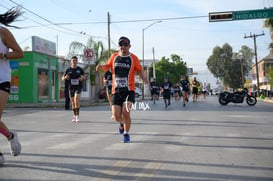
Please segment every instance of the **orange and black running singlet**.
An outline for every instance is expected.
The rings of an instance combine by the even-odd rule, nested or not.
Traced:
[[[112,92],[113,94],[118,92],[131,91],[135,91],[135,71],[140,72],[142,71],[142,68],[140,64],[139,59],[135,55],[131,53],[127,56],[122,56],[117,52],[113,54],[112,55],[106,64],[105,64],[107,67],[112,69],[113,80],[112,85]]]

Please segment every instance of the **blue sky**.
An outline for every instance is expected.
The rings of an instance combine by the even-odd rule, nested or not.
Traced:
[[[92,0],[47,0],[41,1],[27,0],[1,0],[0,7],[0,12],[3,12],[17,3],[30,10],[40,16],[54,23],[69,23],[69,25],[62,25],[62,27],[71,29],[72,31],[64,29],[54,25],[44,26],[50,23],[26,11],[21,21],[13,24],[24,28],[22,29],[11,29],[18,42],[22,48],[30,45],[30,37],[34,35],[56,42],[58,36],[58,55],[67,55],[69,44],[73,41],[86,42],[89,35],[94,36],[94,39],[102,41],[107,49],[107,11],[111,16],[111,47],[117,48],[117,41],[120,36],[128,36],[131,40],[132,47],[131,50],[142,60],[142,29],[156,21],[148,21],[124,23],[118,23],[119,21],[146,20],[185,17],[208,16],[209,12],[229,11],[259,9],[266,7],[273,6],[273,0],[129,0],[102,0],[98,1]],[[203,81],[214,81],[206,68],[206,63],[208,58],[211,54],[214,47],[218,45],[221,46],[225,43],[229,44],[233,47],[233,51],[237,52],[244,44],[252,48],[254,47],[253,39],[244,39],[244,34],[249,35],[250,33],[260,34],[264,30],[265,36],[257,37],[258,58],[261,59],[270,52],[267,48],[270,41],[269,30],[263,27],[263,19],[209,23],[208,17],[201,18],[169,20],[164,20],[160,23],[155,24],[144,31],[145,37],[145,59],[152,59],[152,47],[155,47],[155,58],[159,59],[164,56],[167,57],[174,53],[179,55],[187,62],[188,66],[192,68],[199,73],[197,77]],[[87,35],[83,35],[79,33],[84,31]]]

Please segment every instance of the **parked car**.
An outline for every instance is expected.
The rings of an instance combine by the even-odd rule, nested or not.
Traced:
[[[142,91],[139,87],[135,87],[135,97],[138,98],[140,96],[142,96]]]

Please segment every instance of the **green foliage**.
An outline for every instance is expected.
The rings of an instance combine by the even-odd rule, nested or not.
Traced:
[[[185,62],[183,62],[180,56],[175,54],[172,54],[171,56],[171,60],[169,59],[170,58],[162,57],[160,61],[155,63],[156,73],[156,78],[158,83],[163,82],[165,76],[168,76],[169,79],[173,84],[180,81],[181,77],[181,75],[186,75],[187,73],[187,67]],[[153,76],[152,69],[151,67],[150,72],[150,78]]]
[[[272,32],[273,28],[273,18],[269,18],[265,20],[264,23],[264,27],[269,28]]]
[[[251,49],[246,46],[242,46],[240,51],[238,52],[240,53],[233,53],[232,48],[229,44],[225,43],[222,47],[218,46],[215,47],[211,56],[208,58],[207,63],[208,68],[214,76],[219,78],[223,81],[225,86],[228,86],[234,89],[239,88],[241,85],[242,80],[241,79],[241,61],[243,65],[243,78],[242,76],[243,80],[245,76],[251,69],[252,61],[254,54]]]
[[[264,23],[264,27],[269,28],[270,32],[271,30],[271,34],[273,30],[273,18],[269,18],[265,20]],[[272,53],[273,46],[273,43],[271,42],[268,46],[268,47]],[[272,38],[272,34],[271,35],[271,40]]]

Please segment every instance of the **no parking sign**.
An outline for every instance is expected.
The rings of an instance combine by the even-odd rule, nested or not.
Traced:
[[[94,51],[91,49],[86,49],[84,52],[84,56],[87,62],[88,60],[90,64],[91,62],[93,65],[94,61],[93,62],[94,55]]]

